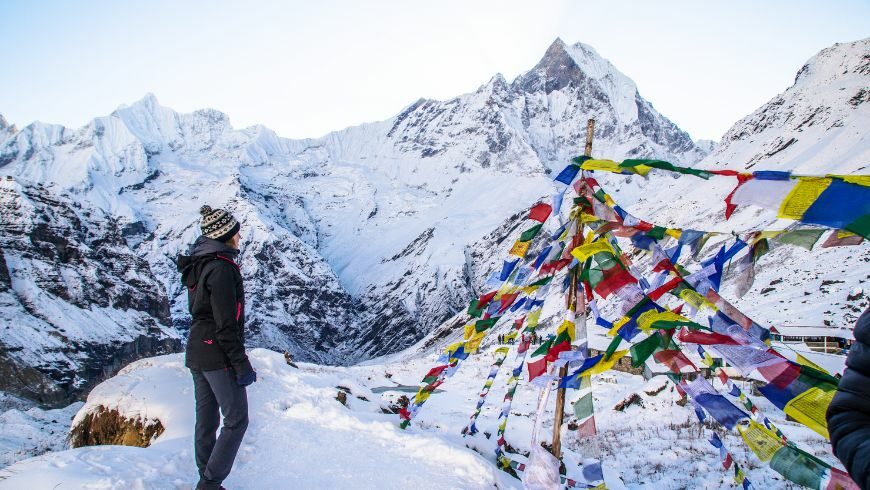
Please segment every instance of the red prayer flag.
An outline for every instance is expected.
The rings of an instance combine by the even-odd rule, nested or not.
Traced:
[[[661,296],[677,287],[682,281],[682,277],[675,277],[661,286],[654,290],[648,294],[649,298],[655,301],[661,298]],[[680,304],[680,309],[682,306]]]
[[[552,211],[551,205],[544,203],[538,203],[530,209],[528,219],[529,219],[541,222],[545,222],[550,215]]]
[[[482,309],[494,298],[497,293],[497,290],[494,290],[479,297],[478,304],[478,309]]]
[[[594,415],[592,415],[580,423],[577,432],[579,436],[584,437],[588,437],[596,435],[597,431],[595,422]]]
[[[399,412],[400,418],[402,420],[410,420],[410,413],[407,408],[401,408]]]
[[[684,303],[682,303],[674,309],[672,311],[677,314],[681,314],[682,309],[684,305]]]
[[[529,374],[529,380],[530,382],[537,377],[545,373],[547,368],[547,359],[543,358],[538,361],[532,362],[527,363],[528,370]]]
[[[728,470],[731,466],[733,462],[733,460],[730,454],[731,453],[726,453],[726,457],[722,464],[725,470]]]
[[[515,320],[513,325],[516,330],[520,330],[521,329],[526,317],[524,316],[516,320]]]
[[[531,342],[531,339],[526,339],[522,341],[518,347],[517,354],[521,354],[527,351],[530,346]]]
[[[638,220],[641,221],[636,225],[633,227],[635,228],[645,232],[651,231],[654,227],[655,226],[651,223],[642,220]]]
[[[559,353],[571,350],[571,345],[569,341],[564,341],[550,347],[545,357],[545,360],[552,362],[558,359]]]
[[[728,377],[724,370],[720,368],[717,370],[717,374],[719,378],[723,385],[727,385]]]
[[[448,365],[443,365],[430,369],[430,370],[424,377],[424,378],[428,377],[437,376],[442,372],[448,368]]]
[[[637,283],[637,279],[632,276],[629,271],[617,266],[603,272],[604,277],[594,289],[597,294],[603,298],[607,297],[614,292],[627,285]]]
[[[652,355],[657,362],[667,366],[674,374],[680,374],[683,367],[691,366],[695,372],[697,369],[694,365],[680,350],[672,349],[658,351]]]
[[[738,345],[739,343],[730,336],[718,333],[709,333],[690,330],[684,327],[677,333],[677,339],[683,342],[704,345]]]
[[[516,300],[520,293],[514,293],[512,294],[505,294],[501,296],[501,305],[498,311],[498,315],[502,313]]]
[[[754,177],[750,174],[737,174],[738,183],[730,193],[726,196],[725,201],[726,206],[725,213],[726,220],[730,218],[730,217],[736,209],[737,205],[732,203],[731,200],[733,196],[739,187],[749,180],[750,180]]]
[[[800,367],[784,359],[782,362],[768,366],[764,366],[757,368],[758,372],[770,383],[781,389],[786,387],[799,377],[800,373]]]

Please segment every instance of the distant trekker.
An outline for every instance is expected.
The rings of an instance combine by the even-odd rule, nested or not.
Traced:
[[[194,380],[196,414],[195,437],[195,459],[199,474],[196,490],[220,490],[231,469],[248,424],[248,412],[246,387],[256,381],[256,374],[245,352],[244,337],[244,300],[243,281],[236,259],[239,253],[240,224],[229,212],[204,205],[200,210],[202,236],[198,237],[190,249],[189,256],[179,255],[177,265],[188,293],[188,303],[192,321],[186,349],[186,365],[191,371]],[[216,438],[222,412],[223,426]]]
[[[839,383],[838,389],[827,411],[828,427],[834,454],[839,458],[852,478],[862,490],[870,490],[870,309],[867,309],[857,321],[854,331],[855,342],[851,348],[846,361],[847,367]]]

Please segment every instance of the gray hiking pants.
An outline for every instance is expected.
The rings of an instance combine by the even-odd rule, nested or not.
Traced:
[[[195,444],[195,458],[200,477],[197,489],[210,490],[219,490],[224,479],[228,476],[248,425],[248,412],[246,388],[238,385],[235,379],[235,374],[232,368],[208,371],[191,370],[194,382],[196,407]],[[217,438],[216,435],[220,421],[220,413],[223,413],[223,425]]]

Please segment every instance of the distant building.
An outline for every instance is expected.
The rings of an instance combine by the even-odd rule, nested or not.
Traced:
[[[769,329],[773,340],[785,343],[804,343],[814,351],[830,353],[838,353],[850,346],[854,341],[854,336],[851,328],[843,327],[811,326],[776,326]]]

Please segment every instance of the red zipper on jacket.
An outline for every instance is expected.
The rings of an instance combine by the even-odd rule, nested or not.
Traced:
[[[237,308],[236,321],[238,321],[239,320],[242,309],[242,305],[241,302],[237,302]]]

